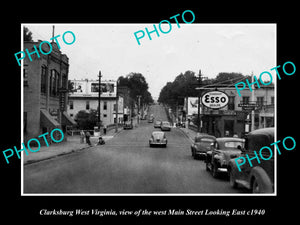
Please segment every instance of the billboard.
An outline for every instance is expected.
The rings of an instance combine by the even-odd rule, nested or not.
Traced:
[[[186,97],[187,105],[186,103],[187,109],[187,115],[191,115],[190,116],[194,114],[198,114],[198,97],[188,97],[187,99]],[[200,108],[200,114],[201,112],[201,106]]]
[[[72,93],[73,96],[98,96],[99,88],[99,81],[95,80],[89,80],[85,79],[87,80],[71,80],[72,86],[73,86]],[[107,81],[103,80],[105,81],[101,81],[101,97],[116,97],[117,88],[116,83],[116,81],[110,81],[112,80]]]

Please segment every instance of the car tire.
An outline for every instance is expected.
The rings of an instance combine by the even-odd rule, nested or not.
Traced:
[[[261,188],[256,178],[253,178],[252,185],[251,187],[252,193],[261,193]]]
[[[216,178],[218,177],[218,170],[217,172],[218,168],[213,162],[211,172],[213,177]]]
[[[208,163],[206,163],[206,171],[209,171]]]

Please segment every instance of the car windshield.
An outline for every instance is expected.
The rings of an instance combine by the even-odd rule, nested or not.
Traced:
[[[164,138],[164,133],[162,132],[155,132],[157,133],[152,133],[153,138],[160,138],[160,139]]]
[[[239,141],[229,141],[224,143],[225,148],[233,148],[240,149],[242,148],[244,143]]]
[[[195,140],[195,142],[201,142],[210,144],[214,142],[214,140],[210,138],[196,137]]]
[[[169,123],[170,122],[163,122],[162,125],[167,125],[168,127]]]

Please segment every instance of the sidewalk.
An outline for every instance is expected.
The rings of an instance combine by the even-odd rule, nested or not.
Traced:
[[[194,142],[194,138],[196,137],[197,132],[188,128],[181,128],[183,127],[179,128],[189,139],[192,144]]]
[[[84,139],[84,143],[80,143],[80,137],[79,135],[76,135],[72,136],[67,136],[67,141],[66,141],[59,143],[52,143],[49,147],[45,146],[41,146],[40,150],[37,152],[32,152],[28,150],[28,156],[24,151],[23,156],[22,155],[24,164],[29,164],[48,159],[63,155],[68,154],[75,152],[95,146],[98,141],[98,137],[91,136],[90,139],[92,146],[89,146]],[[107,133],[106,135],[102,135],[103,138],[105,142],[112,138],[123,130],[123,128],[119,126],[118,128],[118,132],[116,134],[115,129],[115,128],[110,129]],[[34,150],[33,146],[32,149]]]

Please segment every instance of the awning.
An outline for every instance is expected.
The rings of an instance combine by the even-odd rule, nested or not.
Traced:
[[[77,125],[77,123],[68,115],[66,111],[63,111],[62,120],[62,124],[67,125]]]
[[[43,109],[40,109],[40,114],[41,118],[40,118],[42,126],[49,127],[59,127],[60,125],[50,114],[47,110]]]

